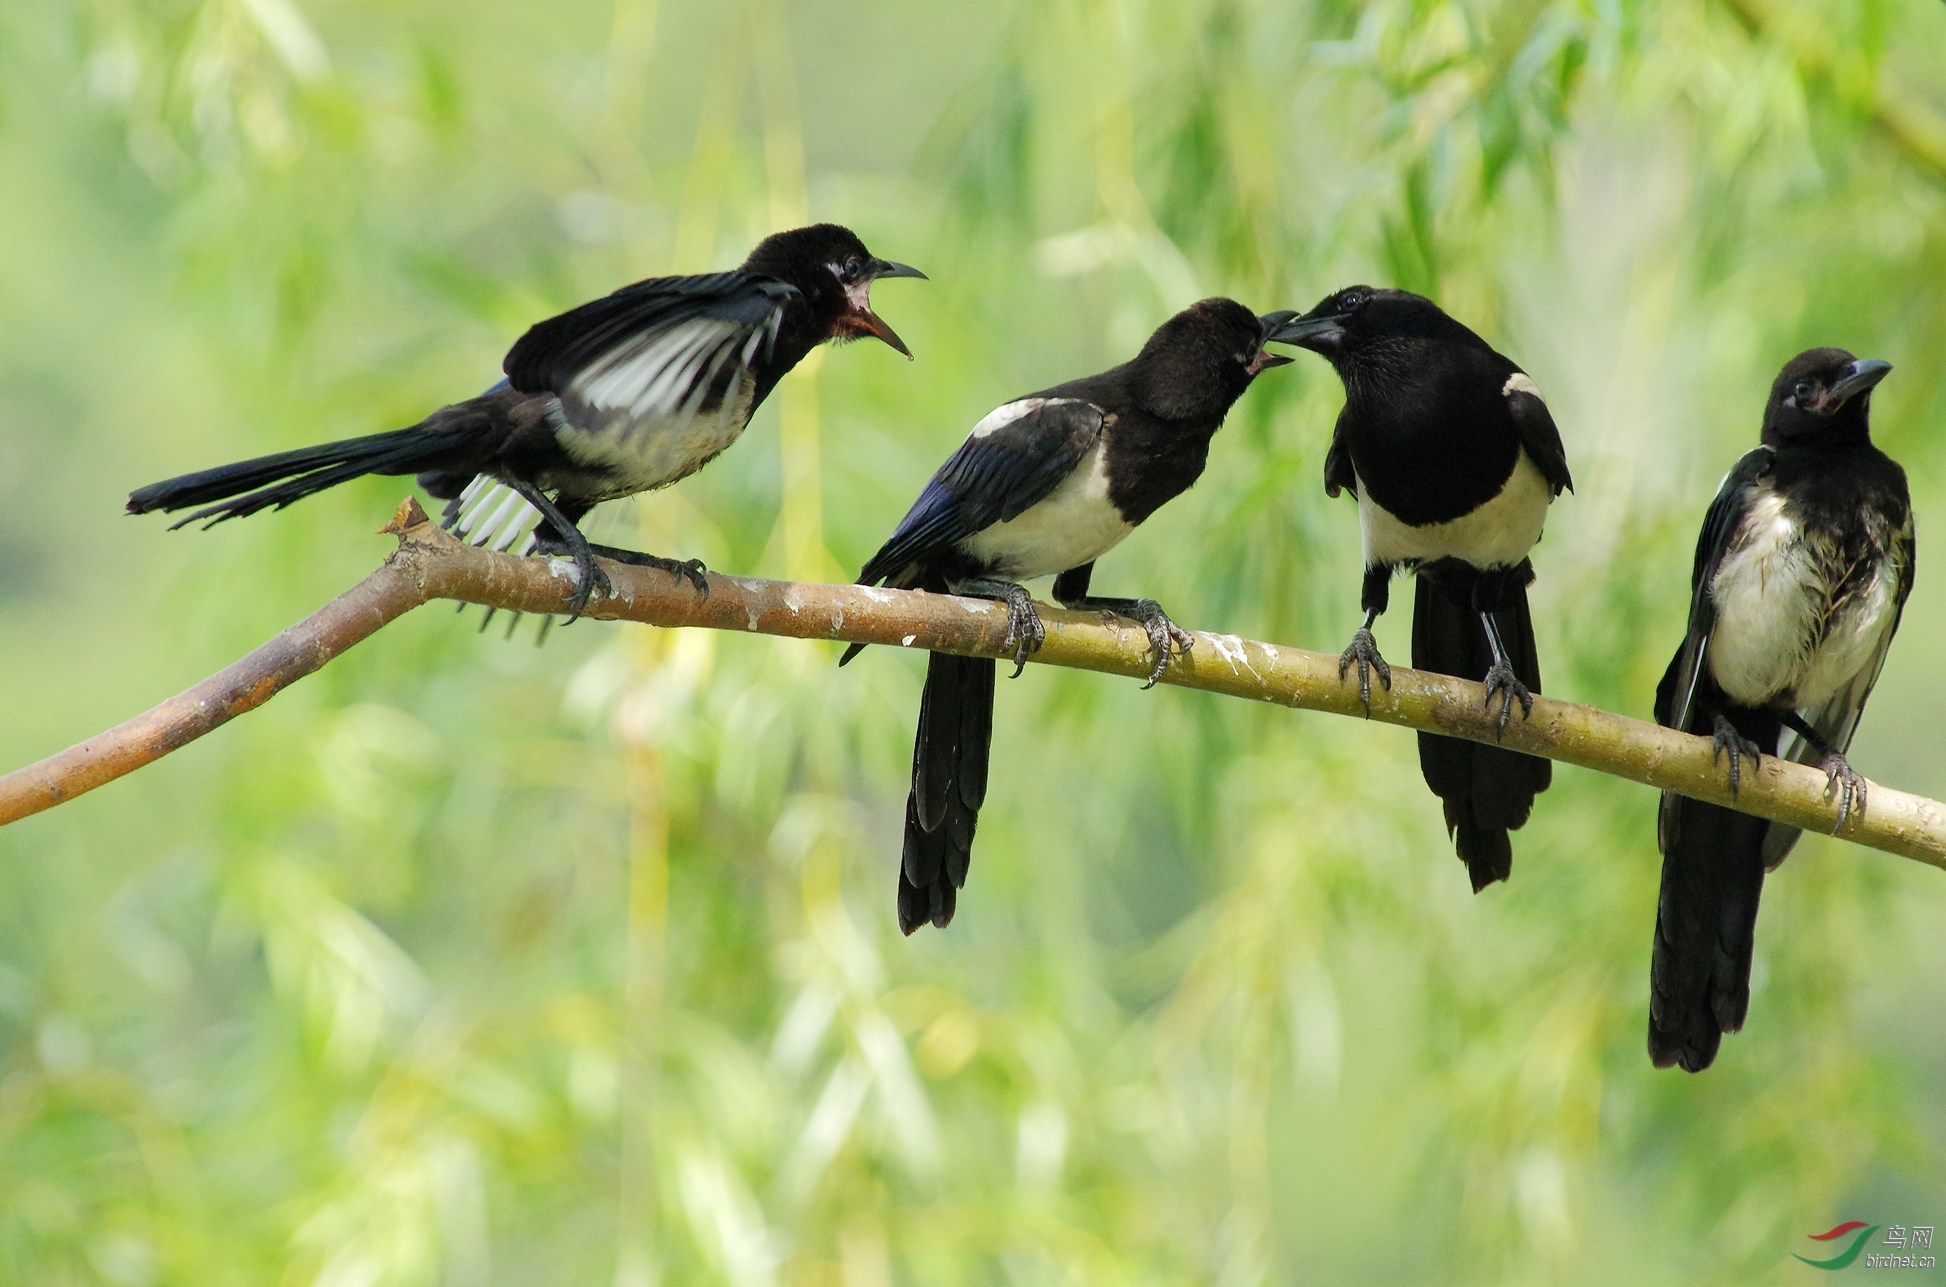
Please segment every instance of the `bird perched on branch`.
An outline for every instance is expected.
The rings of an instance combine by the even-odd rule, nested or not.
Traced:
[[[1340,660],[1340,677],[1355,665],[1361,697],[1369,713],[1371,674],[1389,689],[1390,672],[1376,645],[1371,626],[1388,607],[1390,578],[1398,569],[1417,572],[1411,659],[1415,667],[1447,674],[1484,675],[1489,707],[1498,697],[1503,728],[1516,702],[1525,718],[1541,682],[1525,587],[1534,579],[1528,551],[1540,540],[1548,505],[1572,483],[1559,433],[1536,385],[1520,368],[1426,298],[1400,290],[1355,286],[1334,293],[1270,337],[1317,351],[1331,362],[1347,394],[1324,465],[1327,494],[1350,491],[1358,503],[1364,551],[1363,621]],[[1476,892],[1511,871],[1510,831],[1526,823],[1535,796],[1552,780],[1549,761],[1477,743],[1420,733],[1422,776],[1442,801],[1447,825]]]
[[[1665,726],[1713,738],[1734,796],[1744,765],[1768,753],[1823,768],[1839,806],[1838,825],[1866,808],[1866,782],[1851,769],[1845,755],[1895,633],[1914,578],[1914,532],[1905,472],[1870,441],[1870,392],[1892,368],[1838,349],[1815,349],[1794,357],[1777,376],[1766,407],[1760,443],[1727,474],[1707,514],[1695,553],[1688,632],[1656,691],[1656,718]],[[1765,873],[1783,861],[1799,835],[1798,829],[1665,791],[1657,828],[1664,860],[1652,962],[1649,1047],[1654,1064],[1699,1071],[1713,1062],[1723,1033],[1739,1030],[1746,1016],[1756,916]]]
[[[1150,640],[1151,686],[1193,640],[1152,599],[1091,596],[1093,564],[1165,503],[1194,484],[1204,470],[1210,441],[1231,407],[1262,370],[1291,361],[1263,350],[1267,337],[1294,314],[1287,311],[1259,317],[1234,300],[1214,298],[1195,303],[1157,328],[1135,359],[1104,372],[1012,400],[989,413],[933,477],[892,535],[863,568],[859,582],[967,595],[1005,601],[1016,677],[1045,634],[1024,580],[1055,574],[1052,597],[1065,608],[1114,614],[1142,625]],[[995,672],[993,659],[932,653],[916,733],[898,896],[899,924],[906,935],[928,922],[943,928],[952,918],[986,788]]]
[[[478,397],[444,407],[413,427],[252,459],[152,484],[130,494],[130,513],[204,506],[173,526],[208,518],[210,524],[277,507],[364,474],[415,475],[431,495],[447,501],[446,520],[477,543],[506,547],[538,512],[537,551],[574,557],[580,573],[570,615],[578,615],[604,578],[592,555],[668,570],[708,593],[702,564],[589,544],[577,526],[595,504],[672,484],[698,470],[735,441],[777,381],[820,343],[873,335],[909,358],[909,349],[869,305],[870,285],[879,278],[925,276],[913,267],[875,258],[848,228],[822,223],[769,236],[733,271],[645,280],[535,325],[511,349],[502,364],[507,378]]]

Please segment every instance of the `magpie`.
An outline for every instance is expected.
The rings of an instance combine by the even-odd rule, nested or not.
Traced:
[[[1187,652],[1193,640],[1151,599],[1102,597],[1088,593],[1094,563],[1166,502],[1194,484],[1204,470],[1211,438],[1257,373],[1292,360],[1264,350],[1266,338],[1295,314],[1288,311],[1258,317],[1234,300],[1211,297],[1189,307],[1159,326],[1134,359],[1110,370],[1014,399],[989,412],[932,478],[884,546],[865,564],[858,581],[1005,601],[1016,677],[1045,636],[1024,580],[1053,574],[1052,598],[1064,607],[1122,617],[1144,627],[1153,664],[1145,688],[1157,682],[1172,656]],[[948,925],[965,879],[977,817],[985,796],[996,669],[993,659],[931,653],[917,726],[898,892],[899,926],[908,936],[923,924]],[[853,645],[840,662],[848,662],[863,645]]]
[[[1905,472],[1870,441],[1870,392],[1892,368],[1827,347],[1803,352],[1784,366],[1769,394],[1759,443],[1725,477],[1705,519],[1695,553],[1687,633],[1657,689],[1654,714],[1664,726],[1712,738],[1735,795],[1744,758],[1770,754],[1822,768],[1839,806],[1838,826],[1866,806],[1866,786],[1845,755],[1897,628],[1914,579],[1914,530]],[[1658,840],[1664,858],[1652,958],[1649,1049],[1654,1065],[1698,1072],[1713,1062],[1723,1033],[1739,1030],[1747,1014],[1755,922],[1764,875],[1786,857],[1799,835],[1798,829],[1665,792],[1660,802]]]
[[[416,426],[247,460],[155,483],[129,495],[130,514],[203,506],[171,527],[208,518],[207,525],[277,507],[364,474],[416,474],[419,485],[447,504],[445,521],[479,544],[508,545],[523,529],[522,512],[536,512],[548,530],[534,538],[538,552],[572,555],[581,573],[569,616],[577,616],[605,577],[593,564],[593,554],[671,572],[708,594],[703,564],[589,544],[577,526],[595,504],[672,484],[700,469],[736,440],[777,381],[820,343],[873,335],[910,359],[905,343],[871,308],[868,291],[877,278],[925,276],[916,269],[874,257],[852,231],[831,223],[769,235],[736,271],[647,279],[532,326],[505,356],[505,379],[479,396],[441,408]]]
[[[1485,674],[1487,705],[1499,699],[1502,729],[1517,701],[1525,718],[1541,685],[1526,590],[1534,575],[1528,552],[1540,540],[1548,506],[1572,482],[1559,433],[1535,383],[1515,364],[1427,298],[1400,290],[1353,286],[1334,293],[1270,337],[1313,350],[1330,360],[1347,395],[1323,466],[1327,495],[1350,491],[1358,503],[1364,556],[1363,621],[1339,661],[1340,680],[1353,665],[1368,715],[1372,671],[1388,689],[1391,676],[1371,629],[1388,605],[1390,579],[1396,570],[1416,572],[1412,657],[1414,667],[1449,674]],[[1536,795],[1552,780],[1548,760],[1423,732],[1418,736],[1422,775],[1442,801],[1447,827],[1476,891],[1510,874],[1509,831],[1524,825]]]

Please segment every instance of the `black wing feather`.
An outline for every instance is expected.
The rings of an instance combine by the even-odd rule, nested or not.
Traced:
[[[1527,453],[1557,496],[1564,490],[1573,490],[1573,484],[1559,431],[1543,399],[1524,390],[1515,389],[1506,393],[1506,400],[1521,442]]]
[[[883,547],[866,564],[859,577],[860,584],[901,583],[912,566],[993,524],[1013,519],[1051,493],[1098,440],[1108,416],[1100,406],[1080,400],[1051,400],[990,432],[969,438],[939,469]]]
[[[527,393],[564,391],[577,374],[616,348],[640,336],[702,317],[729,322],[750,331],[771,325],[777,313],[801,293],[784,281],[739,270],[702,275],[656,278],[639,282],[532,326],[508,353],[502,366],[514,388]]]

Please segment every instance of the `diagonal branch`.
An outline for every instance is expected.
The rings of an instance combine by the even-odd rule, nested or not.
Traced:
[[[538,614],[561,613],[575,583],[567,560],[521,559],[464,545],[429,521],[414,501],[406,501],[385,531],[399,537],[399,547],[385,564],[348,592],[219,674],[123,725],[0,779],[0,825],[43,810],[150,762],[256,706],[408,610],[439,598]],[[615,593],[594,600],[586,615],[670,627],[699,627],[999,657],[1005,652],[1006,610],[989,602],[912,591],[786,582],[712,574],[708,599],[659,570],[605,563]],[[1536,696],[1531,719],[1511,721],[1500,740],[1506,746],[1829,834],[1837,816],[1820,771],[1770,756],[1744,777],[1739,797],[1733,800],[1708,740],[1586,706]],[[1192,653],[1171,663],[1164,683],[1352,717],[1363,714],[1355,685],[1340,681],[1335,656],[1199,632]],[[1395,667],[1392,688],[1372,693],[1372,720],[1484,742],[1497,740],[1479,683]],[[1148,674],[1147,636],[1139,627],[1090,614],[1041,609],[1048,632],[1038,662],[1137,678]],[[1873,784],[1865,814],[1852,814],[1838,836],[1946,868],[1946,804]]]

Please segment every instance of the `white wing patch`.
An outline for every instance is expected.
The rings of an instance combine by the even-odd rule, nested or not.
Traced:
[[[1545,400],[1535,382],[1523,372],[1516,371],[1508,377],[1502,388],[1502,396],[1510,396],[1516,392],[1526,393],[1544,402]]]
[[[1081,401],[1077,399],[1055,399],[1034,397],[1022,399],[1002,405],[991,411],[974,426],[969,435],[969,439],[984,438],[1026,416],[1039,411],[1047,406]]]

